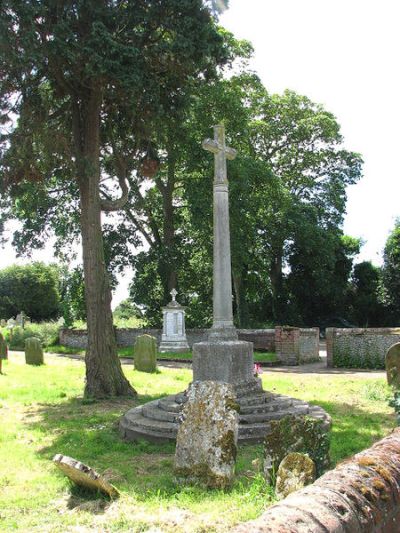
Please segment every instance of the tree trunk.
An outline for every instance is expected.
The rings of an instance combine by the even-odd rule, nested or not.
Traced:
[[[173,193],[175,185],[175,163],[173,155],[170,155],[168,162],[168,176],[166,186],[161,181],[157,184],[162,196],[163,210],[163,233],[162,246],[163,248],[161,256],[159,272],[161,277],[164,293],[164,299],[165,303],[170,302],[170,293],[173,288],[177,289],[177,276],[176,261],[175,238],[175,234],[173,197]]]
[[[92,95],[80,118],[80,137],[82,153],[78,182],[80,191],[81,227],[87,318],[88,344],[85,357],[86,367],[86,377],[85,396],[99,398],[118,396],[135,396],[136,392],[124,376],[118,356],[111,309],[111,293],[104,255],[99,188],[100,171],[99,166],[99,140],[100,95]]]
[[[235,299],[236,315],[237,326],[240,328],[244,328],[248,327],[249,321],[249,315],[247,302],[245,297],[245,293],[242,273],[238,273],[234,270],[232,275],[234,292]],[[245,268],[242,269],[245,271]]]
[[[282,295],[282,264],[283,254],[281,250],[275,252],[275,254],[272,258],[270,264],[270,275],[272,294],[272,307],[273,317],[276,325],[282,320],[283,311],[282,308],[283,293]]]

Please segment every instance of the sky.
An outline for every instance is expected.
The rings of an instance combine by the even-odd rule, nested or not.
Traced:
[[[370,260],[377,264],[381,263],[383,247],[396,218],[400,216],[399,195],[400,191],[399,150],[400,104],[400,71],[399,67],[400,35],[398,28],[400,17],[400,0],[250,0],[230,0],[229,7],[221,17],[221,23],[237,37],[252,42],[255,52],[251,65],[270,92],[281,93],[287,88],[307,96],[334,114],[342,128],[346,148],[360,153],[364,159],[364,176],[359,183],[348,188],[348,200],[344,228],[345,233],[362,238],[365,243],[358,260]],[[113,307],[128,296],[128,288],[132,274],[126,271],[113,297]],[[12,247],[8,246],[0,252],[0,268],[17,261]],[[50,245],[46,250],[33,253],[33,259],[49,262],[53,259]]]

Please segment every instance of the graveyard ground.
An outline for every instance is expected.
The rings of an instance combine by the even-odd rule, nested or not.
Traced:
[[[0,376],[0,531],[18,530],[23,531],[141,531],[154,527],[166,532],[197,532],[228,531],[232,524],[256,517],[272,502],[272,493],[251,461],[262,457],[262,446],[244,446],[240,448],[237,466],[237,477],[232,492],[206,491],[200,488],[176,485],[172,474],[174,445],[132,444],[121,441],[117,432],[118,417],[134,404],[131,400],[121,400],[90,402],[82,399],[84,368],[83,362],[51,356],[46,356],[46,366],[30,368],[24,364],[22,354],[11,353],[9,361],[4,364],[5,375]],[[366,447],[389,432],[395,423],[391,408],[387,404],[388,389],[383,377],[373,377],[367,374],[320,374],[267,372],[262,375],[264,388],[303,399],[322,406],[333,417],[332,460],[336,462]],[[121,491],[121,498],[113,502],[89,495],[73,487],[56,469],[51,460],[56,453],[62,453],[86,462],[100,472],[106,472],[108,477]],[[138,401],[143,402],[183,390],[192,377],[189,369],[161,368],[160,373],[153,375],[135,372],[131,366],[125,366],[125,372],[140,395]]]

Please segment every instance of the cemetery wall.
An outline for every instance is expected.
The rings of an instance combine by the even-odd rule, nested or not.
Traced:
[[[296,328],[289,328],[296,331],[296,339],[295,344],[291,341],[285,343],[279,342],[282,340],[280,331],[285,328],[278,327],[274,329],[244,329],[238,330],[239,339],[253,342],[255,350],[274,352],[280,347],[281,359],[283,364],[298,364],[302,362],[309,362],[317,359],[319,351],[319,328],[302,329]],[[162,329],[130,328],[116,329],[116,333],[117,345],[125,347],[134,345],[136,338],[140,335],[146,334],[156,337],[158,345],[161,341]],[[74,348],[86,348],[87,344],[87,335],[86,330],[68,329],[60,329],[60,344]],[[205,341],[208,333],[208,329],[187,329],[186,332],[188,342],[190,347],[195,343]]]
[[[327,352],[327,366],[332,367],[357,368],[385,368],[385,355],[390,346],[400,341],[400,328],[327,328],[326,332]]]
[[[294,533],[311,532],[337,533],[341,532],[384,533],[400,532],[400,429],[398,429],[368,449],[341,463],[333,470],[326,473],[313,484],[291,494],[280,502],[270,507],[257,519],[240,525],[232,529],[232,533],[262,532],[267,533],[290,532]]]

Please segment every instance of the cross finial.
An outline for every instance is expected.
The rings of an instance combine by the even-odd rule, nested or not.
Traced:
[[[215,172],[214,181],[218,184],[223,184],[227,183],[226,159],[233,160],[236,156],[238,151],[225,145],[225,129],[223,124],[214,125],[214,139],[205,139],[201,145],[204,149],[214,153],[215,159]]]
[[[170,293],[172,297],[172,302],[176,302],[176,297],[178,293],[175,288],[173,288]]]

